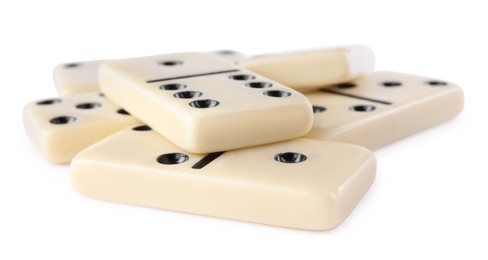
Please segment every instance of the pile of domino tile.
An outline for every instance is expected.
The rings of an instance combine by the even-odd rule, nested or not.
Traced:
[[[337,226],[347,217],[370,187],[375,177],[376,161],[372,150],[450,119],[462,111],[463,93],[457,85],[442,80],[393,72],[374,72],[374,54],[366,45],[341,47],[254,56],[249,56],[233,51],[175,53],[130,59],[66,63],[57,66],[54,71],[55,84],[60,97],[38,100],[25,105],[24,120],[26,132],[41,155],[51,163],[70,164],[70,172],[75,189],[86,196],[110,201],[307,230],[326,230]]]

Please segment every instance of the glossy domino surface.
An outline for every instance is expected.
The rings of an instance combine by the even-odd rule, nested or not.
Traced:
[[[100,91],[100,88],[98,82],[98,71],[100,64],[104,61],[80,61],[78,62],[71,62],[57,65],[54,70],[53,74],[55,85],[59,95],[63,97],[85,93]],[[207,52],[232,63],[236,63],[245,57],[245,55],[239,52],[232,50],[217,50],[215,51]]]
[[[60,98],[53,98],[35,101],[28,104],[24,107],[23,116],[25,129],[30,139],[43,156],[44,158],[53,163],[69,163],[74,156],[79,152],[90,145],[115,132],[131,125],[140,123],[138,120],[131,116],[124,110],[109,101],[99,93],[95,93],[83,94]]]
[[[314,124],[312,129],[306,137],[315,139],[330,140],[356,144],[370,149],[374,149],[438,124],[454,117],[461,112],[463,105],[463,92],[457,85],[441,80],[425,77],[393,72],[375,72],[350,83],[340,84],[310,93],[306,95],[314,106]]]
[[[99,78],[102,91],[112,100],[181,148],[194,153],[205,153],[236,149],[291,139],[305,135],[311,129],[313,113],[311,105],[307,98],[297,91],[243,69],[238,66],[209,54],[201,53],[177,53],[172,54],[105,62],[100,67]]]
[[[298,51],[294,52],[272,54],[249,57],[241,60],[239,64],[249,70],[269,78],[292,88],[305,92],[325,86],[353,80],[361,76],[372,72],[374,68],[375,60],[372,50],[368,46],[357,45],[323,49]]]
[[[98,81],[98,68],[102,61],[84,61],[82,62],[73,62],[69,63],[61,64],[55,67],[53,75],[56,88],[58,92],[61,97],[100,91]]]
[[[286,227],[311,230],[323,230],[335,227],[347,217],[369,188],[374,180],[376,163],[374,155],[366,149],[352,145],[308,139],[297,139],[279,143],[232,151],[207,154],[192,154],[179,148],[144,125],[122,130],[83,151],[74,158],[71,167],[71,175],[74,187],[82,194],[98,199],[150,207],[180,211]]]

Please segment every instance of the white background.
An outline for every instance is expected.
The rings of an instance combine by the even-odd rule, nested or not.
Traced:
[[[133,1],[132,5],[118,1],[44,1],[4,1],[0,6],[0,73],[2,89],[1,113],[3,119],[0,146],[2,169],[0,173],[0,259],[337,259],[488,259],[488,171],[487,167],[488,71],[488,17],[481,1],[404,1],[297,1],[292,3],[256,1]],[[98,201],[84,197],[73,190],[70,184],[67,166],[54,166],[44,161],[32,147],[23,129],[22,112],[24,104],[33,100],[56,96],[52,75],[53,66],[64,62],[118,58],[186,51],[208,51],[220,49],[232,49],[251,54],[341,45],[346,44],[367,44],[375,51],[378,69],[397,71],[429,76],[455,82],[464,89],[466,100],[465,110],[459,117],[383,148],[377,151],[378,165],[377,179],[370,191],[346,221],[336,229],[325,232],[309,232]]]

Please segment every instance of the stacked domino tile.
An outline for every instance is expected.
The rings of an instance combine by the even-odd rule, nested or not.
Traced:
[[[294,228],[317,230],[330,229],[344,220],[372,183],[375,170],[374,156],[367,150],[356,146],[297,138],[306,134],[306,138],[357,144],[370,148],[376,148],[453,117],[462,109],[462,92],[457,86],[443,81],[397,73],[373,72],[374,60],[371,50],[364,45],[339,48],[251,57],[231,51],[214,52],[210,54],[184,53],[106,62],[100,70],[100,83],[107,97],[99,92],[98,68],[101,62],[70,63],[55,68],[55,79],[61,98],[37,101],[27,105],[24,111],[26,130],[33,141],[47,159],[55,163],[66,163],[87,146],[97,143],[76,156],[72,164],[73,183],[79,192],[92,197],[125,203],[176,210]],[[147,162],[143,151],[130,156],[125,150],[138,146],[143,150],[170,148]],[[154,170],[155,164],[164,165],[160,176],[149,175]],[[258,155],[267,151],[271,154],[263,162]],[[175,174],[186,173],[193,177],[178,179]],[[247,154],[252,154],[242,166],[236,167]],[[150,127],[127,114],[126,108]],[[303,197],[300,193],[316,194],[317,198]],[[149,132],[144,136],[133,136],[138,131]],[[218,178],[202,179],[201,173]],[[142,152],[142,157],[131,161],[124,157],[136,158]],[[344,162],[330,157],[349,158]],[[225,110],[208,112],[220,106]],[[126,83],[129,87],[121,91],[120,86]],[[305,96],[288,87],[305,92]],[[254,163],[265,167],[251,168]],[[418,120],[406,122],[412,116]],[[107,164],[119,166],[107,169]],[[139,171],[128,171],[135,166]],[[189,199],[187,194],[196,195]],[[293,176],[288,178],[287,171]]]

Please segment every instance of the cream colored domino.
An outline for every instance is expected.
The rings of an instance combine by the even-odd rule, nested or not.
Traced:
[[[315,139],[330,140],[356,144],[371,149],[377,148],[447,120],[459,114],[463,106],[463,92],[457,85],[443,81],[425,77],[392,72],[375,72],[350,83],[340,84],[311,93],[306,94],[314,106],[314,122],[312,130],[306,137]]]
[[[85,93],[100,91],[98,81],[98,68],[102,61],[85,61],[83,62],[76,62],[61,64],[55,67],[53,76],[56,88],[60,96],[70,96]]]
[[[71,176],[74,187],[81,193],[92,198],[137,205],[206,215],[292,228],[311,230],[325,230],[335,227],[346,218],[370,187],[375,177],[376,160],[372,152],[362,147],[346,144],[307,139],[298,139],[267,145],[225,152],[213,153],[205,155],[187,153],[144,125],[122,130],[79,153],[71,163]]]
[[[84,61],[82,62],[74,62],[62,64],[55,67],[54,72],[54,80],[59,96],[68,96],[97,91],[100,91],[98,80],[98,71],[99,65],[104,61]],[[218,50],[216,51],[208,52],[225,60],[235,63],[243,58],[245,55],[239,52],[231,50]]]
[[[266,55],[251,57],[241,60],[239,64],[249,70],[264,76],[285,85],[303,92],[329,85],[353,80],[361,76],[372,72],[374,68],[375,60],[372,50],[366,46],[359,45],[355,46],[347,46],[327,49],[323,49]]]
[[[205,153],[236,149],[296,138],[305,134],[311,129],[313,113],[311,103],[300,93],[275,82],[252,73],[212,55],[203,53],[177,53],[172,54],[105,62],[100,66],[99,77],[102,90],[110,99],[119,104],[159,133],[183,149],[195,153]]]
[[[68,97],[47,99],[33,102],[26,105],[23,113],[24,125],[27,133],[34,145],[47,160],[53,163],[69,163],[74,156],[83,149],[105,137],[119,130],[135,124],[140,124],[140,121],[129,115],[126,111],[111,103],[99,93],[88,93]]]

